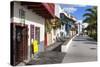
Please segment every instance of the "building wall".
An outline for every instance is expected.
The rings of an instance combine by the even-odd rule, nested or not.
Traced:
[[[52,43],[52,33],[47,32],[47,46],[50,46]]]
[[[62,31],[64,35],[66,38],[66,34],[67,34],[65,30],[65,25],[61,25],[61,28],[58,28],[54,30],[54,29],[51,30],[52,36],[52,43],[56,42],[56,37],[61,37],[61,33]]]
[[[65,24],[61,26],[62,28],[61,27],[61,32],[63,32],[65,36],[67,34],[65,28]]]
[[[48,31],[47,36],[47,46],[49,46],[56,42],[56,37],[60,37],[60,35],[61,29],[57,28],[56,30],[52,29],[50,33]]]
[[[56,42],[56,40],[57,28],[56,30],[52,29],[51,31],[52,35],[52,43]]]
[[[60,13],[64,12],[61,8],[59,4],[55,4],[55,14],[58,18],[62,18],[60,16]],[[58,36],[59,34],[59,38],[60,36],[60,32],[63,32],[65,36],[67,34],[65,30],[65,25],[61,25],[61,29],[58,28],[56,34],[57,32],[56,36]],[[57,35],[57,34],[58,34],[58,35]]]
[[[55,4],[55,17],[56,15],[59,19],[60,18],[60,14],[62,11],[62,10],[59,4]]]
[[[21,6],[20,3],[14,3],[14,17],[10,19],[12,19],[12,21],[10,22],[20,23],[19,13],[19,9],[23,9],[25,12],[25,24],[29,25],[28,26],[28,30],[29,28],[28,33],[28,37],[29,35],[28,39],[28,43],[29,49],[28,48],[29,51],[27,52],[30,53],[30,44],[31,46],[30,41],[31,43],[30,38],[30,25],[34,25],[35,26],[40,27],[40,39],[39,52],[42,51],[44,51],[44,32],[45,28],[44,30],[45,26],[44,28],[45,20],[45,19],[40,16],[39,16],[30,10],[25,7],[26,6]],[[35,37],[35,36],[34,35],[34,37]],[[29,54],[29,55],[30,55],[31,54]],[[28,57],[29,57],[29,56],[28,55]]]

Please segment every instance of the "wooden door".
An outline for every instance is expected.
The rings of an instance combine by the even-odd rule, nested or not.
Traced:
[[[23,39],[23,51],[24,49],[23,54],[23,60],[26,60],[27,59],[28,51],[28,26],[25,26],[22,31]]]
[[[16,52],[16,62],[20,62],[23,61],[23,45],[24,47],[23,42],[23,33],[22,32],[23,28],[19,26],[16,26],[16,50],[15,48]]]
[[[16,65],[21,62],[25,60],[26,58],[27,60],[27,56],[28,44],[27,46],[28,42],[28,34],[27,36],[28,32],[27,34],[28,30],[28,27],[26,26],[22,26],[19,24],[18,23],[14,24],[12,22],[11,27],[11,35],[12,33],[11,38],[11,63],[12,65]]]

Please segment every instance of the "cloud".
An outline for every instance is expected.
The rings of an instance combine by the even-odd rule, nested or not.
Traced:
[[[67,8],[63,8],[63,10],[69,13],[73,13],[78,10],[76,9],[78,8],[72,7],[65,7]]]

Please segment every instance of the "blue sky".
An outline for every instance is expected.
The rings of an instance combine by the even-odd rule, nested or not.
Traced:
[[[83,5],[70,5],[64,4],[60,4],[61,8],[66,12],[71,14],[71,15],[75,16],[77,20],[83,20],[83,14],[87,12],[85,10],[92,7],[93,6]]]

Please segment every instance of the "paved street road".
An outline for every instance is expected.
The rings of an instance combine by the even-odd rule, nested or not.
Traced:
[[[98,60],[97,59],[97,45],[96,41],[93,40],[87,36],[79,36],[75,37],[70,45],[70,46],[67,53],[66,54],[64,58],[62,63],[67,63],[80,62],[94,61]]]
[[[67,52],[66,53],[53,51],[42,52],[38,54],[38,55],[40,59],[38,60],[33,60],[25,64],[27,65],[31,65],[46,64],[51,64],[62,63],[66,63],[81,62],[96,61],[97,61],[97,42],[87,36],[78,36],[76,37],[75,37],[71,43]]]

